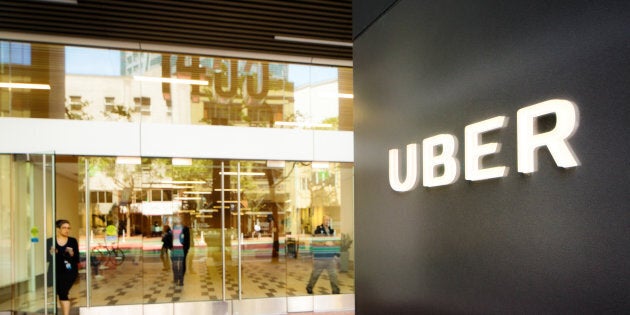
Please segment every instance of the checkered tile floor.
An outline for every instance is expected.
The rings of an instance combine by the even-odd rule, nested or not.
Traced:
[[[100,269],[98,275],[92,275],[90,297],[92,306],[189,301],[222,300],[222,264],[201,253],[195,253],[191,258],[185,277],[183,286],[174,285],[171,270],[164,270],[161,261],[155,256],[139,259],[129,255],[125,262],[114,269]],[[281,258],[278,262],[264,261],[244,261],[241,272],[242,286],[242,299],[308,295],[305,288],[309,278],[312,266],[310,258]],[[235,263],[228,259],[225,278],[226,286],[226,299],[238,299],[238,270]],[[86,300],[87,295],[85,274],[83,273],[79,282],[72,288],[70,295],[74,314],[78,314],[78,307],[87,305]],[[341,293],[354,293],[354,271],[352,267],[346,272],[337,272]],[[320,277],[314,289],[315,294],[322,295],[331,293],[328,275],[325,271]],[[42,304],[29,298],[18,298],[16,303],[24,311],[38,311]],[[10,300],[0,303],[0,310],[11,310]],[[31,304],[34,309],[29,310]]]

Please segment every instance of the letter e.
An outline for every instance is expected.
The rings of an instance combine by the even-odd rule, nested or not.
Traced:
[[[501,146],[499,143],[491,143],[481,144],[482,137],[481,134],[488,131],[505,127],[508,120],[506,116],[499,116],[472,124],[465,127],[465,179],[474,181],[502,177],[507,175],[509,168],[505,166],[498,166],[484,169],[482,163],[483,156],[500,152]]]

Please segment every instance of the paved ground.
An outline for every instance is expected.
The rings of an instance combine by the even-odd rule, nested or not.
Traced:
[[[143,255],[142,259],[130,255],[119,267],[107,269],[100,269],[98,276],[92,275],[90,297],[92,306],[190,301],[222,300],[222,265],[204,252],[191,255],[192,261],[187,271],[183,287],[174,285],[171,270],[164,270],[161,262],[156,255]],[[310,257],[286,258],[274,263],[269,260],[249,260],[243,262],[241,277],[243,285],[241,293],[243,299],[308,295],[305,288],[309,278],[312,264]],[[238,270],[235,263],[229,260],[225,278],[226,286],[226,299],[238,299]],[[83,272],[79,283],[74,286],[70,293],[74,314],[78,314],[78,307],[87,305],[87,282]],[[42,303],[39,294],[26,294],[15,299],[21,310],[29,312],[40,312]],[[338,272],[341,293],[354,293],[354,273],[352,267],[346,272]],[[331,294],[328,275],[324,272],[314,288],[314,294]],[[9,301],[2,301],[0,310],[10,309]],[[335,313],[316,313],[341,315],[354,314],[354,312],[337,312]]]

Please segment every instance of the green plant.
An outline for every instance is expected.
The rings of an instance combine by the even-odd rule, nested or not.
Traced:
[[[349,250],[353,242],[353,241],[350,235],[346,233],[342,233],[341,235],[341,239],[340,250],[343,252],[345,252]]]

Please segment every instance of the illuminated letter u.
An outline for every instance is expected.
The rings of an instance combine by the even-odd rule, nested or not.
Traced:
[[[406,146],[406,175],[403,183],[400,180],[399,158],[398,149],[393,149],[389,150],[389,182],[391,187],[394,191],[403,192],[413,190],[419,184],[418,165],[419,164],[417,150],[417,144],[413,143]]]

